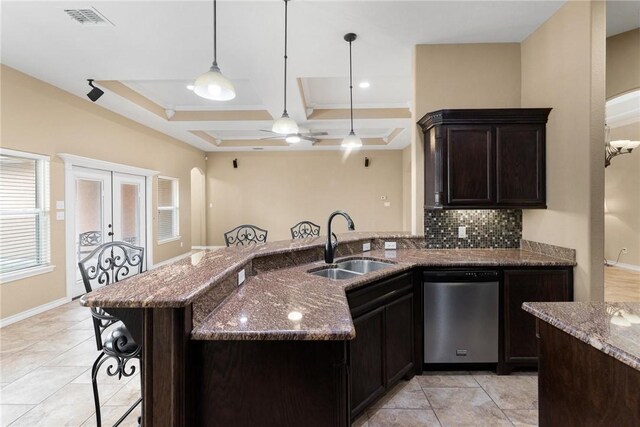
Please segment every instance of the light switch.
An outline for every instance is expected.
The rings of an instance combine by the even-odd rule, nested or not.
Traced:
[[[58,220],[60,221],[65,219],[64,211],[57,211],[56,214],[56,220]]]
[[[363,243],[363,249],[362,247],[363,252],[370,251],[371,249],[371,243]]]
[[[56,209],[61,210],[65,208],[65,204],[64,201],[56,201]]]
[[[384,207],[389,207],[391,206],[391,202],[386,201],[385,203],[384,201]]]

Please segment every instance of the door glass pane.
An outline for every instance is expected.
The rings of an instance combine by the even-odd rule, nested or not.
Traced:
[[[76,179],[75,221],[77,257],[79,261],[86,256],[103,242],[103,230],[102,183],[101,181],[90,180],[86,179]]]
[[[121,184],[121,201],[120,206],[121,232],[122,240],[133,245],[139,246],[141,242],[140,235],[140,207],[138,194],[139,192],[139,185],[135,184]]]

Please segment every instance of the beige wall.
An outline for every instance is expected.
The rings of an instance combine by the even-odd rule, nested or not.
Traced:
[[[350,214],[358,231],[396,231],[402,229],[402,151],[372,151],[347,153],[338,151],[308,152],[287,152],[209,153],[207,164],[207,204],[212,203],[212,207],[207,206],[207,229],[209,245],[224,245],[223,233],[241,224],[253,224],[269,230],[268,241],[290,239],[290,227],[302,220],[310,220],[322,226],[321,234],[326,234],[326,220],[331,212],[340,209]],[[346,231],[346,222],[341,218],[336,218],[333,229],[336,233]],[[386,208],[380,196],[385,196],[392,206]],[[370,168],[364,168],[364,156],[370,158]],[[234,158],[238,159],[239,167],[235,170],[231,164]]]
[[[613,159],[610,166],[606,168],[605,191],[606,202],[605,221],[605,258],[615,261],[620,251],[625,246],[629,252],[621,255],[620,262],[640,267],[640,149],[633,153],[620,156]],[[611,129],[611,139],[640,140],[640,121],[633,124],[617,128]]]
[[[634,89],[640,88],[640,28],[633,30],[607,38],[606,43],[606,95],[607,99],[627,92]]]
[[[520,45],[516,43],[495,44],[419,45],[415,47],[413,61],[413,95],[412,122],[416,122],[425,114],[434,110],[456,108],[515,108],[520,107],[521,88]],[[414,125],[412,137],[411,160],[412,232],[424,233],[424,173],[424,150],[421,130]]]
[[[411,144],[402,150],[402,169],[403,167],[402,186],[403,193],[402,197],[403,205],[402,209],[403,213],[403,231],[411,231],[411,187],[412,165],[411,156],[412,150],[412,146]]]
[[[180,229],[184,246],[180,248],[180,241],[159,245],[153,243],[154,262],[165,260],[189,250],[191,237],[190,226],[190,171],[192,167],[205,168],[204,153],[172,138],[152,130],[89,102],[3,65],[1,71],[2,112],[1,123],[1,142],[3,147],[51,156],[50,178],[51,188],[51,204],[55,207],[55,201],[64,199],[64,165],[56,153],[68,153],[113,162],[157,170],[163,175],[180,178]],[[66,296],[65,269],[65,232],[64,221],[57,221],[54,216],[51,221],[52,263],[56,266],[54,272],[0,285],[0,315],[4,318],[50,302]],[[155,207],[155,189],[152,203]],[[154,235],[156,217],[154,208]],[[103,96],[113,96],[108,93]]]
[[[193,168],[191,171],[191,246],[206,246],[206,214],[205,205],[206,201],[205,182],[205,177],[204,172],[198,168]]]
[[[575,271],[575,296],[577,300],[603,300],[603,244],[604,228],[603,220],[604,176],[603,143],[604,139],[605,33],[604,2],[567,2],[553,16],[522,43],[522,107],[552,107],[547,129],[547,210],[525,210],[523,216],[523,238],[577,249],[577,265]]]

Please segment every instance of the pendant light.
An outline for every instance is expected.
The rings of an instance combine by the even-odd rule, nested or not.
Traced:
[[[349,43],[349,65],[350,75],[349,79],[350,87],[350,119],[351,129],[349,133],[343,140],[341,144],[342,148],[349,148],[349,149],[362,147],[362,140],[358,137],[356,135],[354,131],[353,120],[353,84],[352,61],[352,42],[357,39],[357,35],[353,33],[349,33],[344,36],[344,40]]]
[[[287,13],[288,9],[287,4],[289,0],[284,0],[285,10],[284,20],[285,24],[284,29],[284,107],[282,116],[273,123],[272,131],[279,134],[298,134],[298,126],[294,120],[290,118],[287,112],[286,101],[287,103],[287,31],[288,15]]]
[[[217,61],[216,14],[216,0],[213,0],[213,62],[210,70],[198,77],[195,82],[193,91],[200,97],[212,100],[221,101],[227,101],[235,98],[236,94],[234,86],[231,81],[222,74],[218,66]]]

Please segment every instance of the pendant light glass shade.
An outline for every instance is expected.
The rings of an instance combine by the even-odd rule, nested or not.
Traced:
[[[210,70],[199,76],[195,81],[193,91],[202,98],[219,101],[227,101],[235,98],[236,94],[234,86],[231,81],[222,74],[217,63],[217,13],[216,0],[213,0],[213,63]]]
[[[300,136],[296,135],[290,135],[285,138],[285,141],[292,144],[299,143],[301,140]]]
[[[217,65],[213,65],[208,71],[197,78],[194,85],[194,92],[200,97],[212,100],[223,101],[234,99],[236,95],[235,89],[231,81],[223,75]]]
[[[352,130],[343,140],[341,144],[342,148],[358,148],[362,147],[363,144],[361,139],[354,134],[356,133]]]
[[[273,122],[272,131],[276,133],[285,135],[293,133],[298,133],[298,126],[294,120],[289,117],[287,113],[283,113],[282,117]]]
[[[285,135],[294,133],[298,133],[298,126],[294,120],[290,118],[287,112],[287,58],[288,60],[287,51],[287,38],[288,16],[288,0],[284,0],[285,11],[284,22],[284,85],[283,92],[284,93],[283,100],[284,107],[282,117],[273,122],[272,131],[276,133]]]

